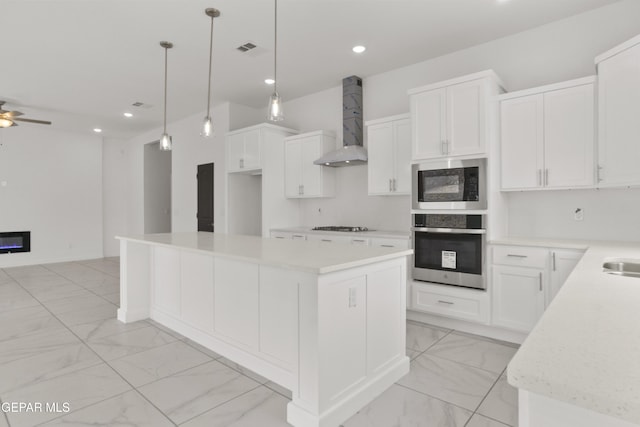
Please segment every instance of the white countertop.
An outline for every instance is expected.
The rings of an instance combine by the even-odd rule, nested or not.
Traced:
[[[317,241],[286,240],[240,235],[231,235],[203,232],[184,232],[125,236],[116,236],[117,239],[159,246],[174,247],[261,264],[306,271],[318,274],[328,273],[396,258],[412,254],[412,250],[393,248],[387,248],[340,244],[328,244]]]
[[[607,274],[602,271],[602,264],[606,258],[629,258],[640,259],[640,243],[606,242],[575,242],[573,248],[588,247],[584,255],[540,320],[512,360],[508,368],[508,381],[513,386],[598,412],[640,424],[640,278],[626,277]],[[516,240],[531,246],[531,239],[504,239],[492,243],[514,244]],[[534,239],[548,247],[562,247],[563,243],[550,240]]]
[[[382,230],[374,230],[358,232],[346,232],[332,231],[312,230],[313,227],[309,226],[301,226],[297,227],[272,228],[271,231],[280,232],[288,232],[306,234],[336,235],[353,237],[374,238],[385,238],[406,239],[410,239],[410,232]]]

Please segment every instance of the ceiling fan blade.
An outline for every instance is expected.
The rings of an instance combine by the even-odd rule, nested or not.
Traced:
[[[22,118],[13,118],[10,120],[25,122],[39,124],[51,125],[53,123],[49,121],[38,120]]]
[[[18,117],[23,115],[23,113],[18,111],[7,111],[3,112],[0,112],[0,113],[3,117],[11,119],[11,118]]]

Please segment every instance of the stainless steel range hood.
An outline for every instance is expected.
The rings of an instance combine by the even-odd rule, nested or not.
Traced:
[[[356,76],[351,76],[343,79],[343,147],[334,151],[328,153],[313,162],[313,164],[334,167],[338,167],[365,164],[368,159],[367,152],[363,145],[362,83],[362,79]]]

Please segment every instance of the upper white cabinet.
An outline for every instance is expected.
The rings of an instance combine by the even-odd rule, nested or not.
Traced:
[[[511,190],[584,187],[592,185],[594,181],[594,89],[595,76],[507,94],[499,96],[501,125],[501,190]]]
[[[329,151],[336,150],[335,135],[325,131],[317,131],[285,138],[285,194],[287,198],[333,197],[335,193],[335,168],[314,165],[314,161]]]
[[[640,128],[640,35],[618,46],[596,58],[598,74],[598,99],[599,135],[598,146],[599,186],[607,186],[635,185],[640,184],[640,146],[638,139]]]
[[[373,195],[406,195],[410,193],[411,132],[409,114],[405,114],[367,122],[368,160],[368,194]]]
[[[486,144],[489,139],[490,125],[489,103],[492,97],[503,91],[500,79],[492,70],[482,72],[410,90],[410,98],[412,141],[412,156],[414,160],[428,159],[454,156],[481,155],[486,153]]]
[[[227,172],[245,172],[258,170],[262,168],[261,137],[261,132],[259,128],[253,127],[228,133],[226,138],[227,158]]]

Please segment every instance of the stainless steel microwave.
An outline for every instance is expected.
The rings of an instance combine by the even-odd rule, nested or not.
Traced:
[[[486,179],[486,159],[473,159],[465,160],[445,159],[416,164],[412,164],[412,208],[415,210],[446,209],[482,210],[487,208]]]

